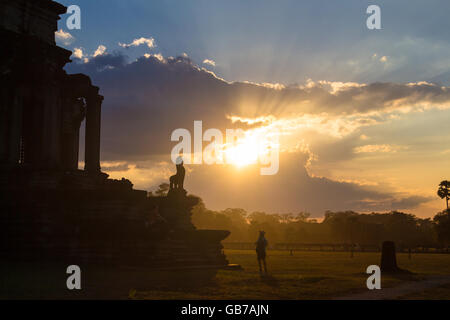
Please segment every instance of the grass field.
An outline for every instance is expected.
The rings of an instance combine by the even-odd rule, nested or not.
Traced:
[[[267,261],[269,272],[268,276],[260,277],[254,250],[225,250],[229,263],[242,265],[242,270],[221,270],[217,271],[201,269],[169,271],[163,270],[152,270],[141,268],[107,268],[80,265],[82,272],[82,291],[69,291],[66,287],[66,265],[52,265],[32,266],[25,264],[0,264],[0,299],[115,299],[306,299],[327,299],[367,292],[366,283],[368,275],[364,272],[369,265],[378,265],[380,261],[380,253],[363,253],[355,252],[353,259],[348,252],[295,252],[291,257],[287,251],[268,251]],[[450,275],[450,254],[424,254],[412,254],[410,261],[407,254],[397,254],[398,266],[412,272],[398,276],[382,276],[382,288],[394,287],[406,283],[416,283],[432,275]],[[450,299],[450,286],[444,285],[432,289],[412,293],[400,298],[407,299]]]
[[[447,285],[440,286],[436,288],[419,292],[414,293],[403,296],[401,299],[408,300],[425,300],[423,299],[432,300],[449,300],[450,298],[450,284],[445,284]]]
[[[269,251],[267,260],[269,272],[269,277],[260,277],[254,251],[250,250],[226,250],[226,254],[230,263],[241,264],[243,271],[220,270],[212,281],[200,287],[184,287],[181,283],[179,288],[162,288],[151,290],[137,291],[135,298],[146,299],[293,299],[327,299],[367,291],[365,269],[370,265],[378,265],[380,260],[380,253],[355,253],[354,257],[350,259],[350,254],[345,252],[295,252],[291,257],[287,251]],[[419,281],[430,275],[450,275],[450,255],[442,254],[415,254],[410,261],[407,254],[398,254],[397,258],[399,267],[413,272],[412,274],[397,276],[382,276],[382,288],[392,287],[405,282],[414,281]],[[450,299],[450,292],[445,287],[438,290],[441,299]],[[419,298],[433,298],[433,289],[422,294]]]

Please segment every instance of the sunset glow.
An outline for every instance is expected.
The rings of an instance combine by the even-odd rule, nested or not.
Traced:
[[[73,62],[66,68],[69,73],[90,75],[105,97],[102,113],[102,159],[105,163],[120,162],[121,166],[105,166],[105,170],[113,178],[131,177],[137,188],[155,190],[173,172],[171,151],[176,143],[170,140],[170,133],[179,128],[188,129],[190,145],[182,154],[193,163],[186,163],[190,178],[186,184],[192,192],[201,195],[210,208],[223,209],[231,205],[270,212],[305,210],[320,218],[326,210],[390,211],[400,210],[431,218],[442,208],[442,200],[436,197],[436,186],[448,173],[450,102],[448,53],[447,17],[433,19],[430,37],[422,34],[420,21],[412,24],[400,4],[385,4],[385,28],[381,31],[367,29],[364,21],[366,13],[362,6],[359,15],[352,11],[350,4],[340,4],[326,15],[330,25],[319,24],[307,12],[322,15],[322,7],[311,2],[311,8],[304,2],[293,2],[288,11],[297,13],[291,18],[267,20],[267,16],[285,6],[265,2],[257,8],[242,6],[241,2],[227,2],[219,9],[217,3],[210,3],[205,11],[193,10],[194,5],[185,2],[181,7],[193,16],[176,16],[171,8],[157,2],[139,5],[143,14],[167,16],[187,28],[180,39],[172,27],[161,28],[157,20],[128,20],[120,37],[110,30],[104,16],[97,19],[85,15],[93,29],[73,32],[60,23],[55,38],[60,45],[73,52]],[[250,173],[268,166],[261,163],[271,155],[271,149],[279,152],[279,171],[274,171],[272,179],[262,179],[256,183]],[[232,142],[227,141],[227,129],[241,129],[245,134]],[[203,133],[212,128],[219,130],[222,139],[203,139]],[[222,193],[236,193],[233,204],[215,195]],[[418,5],[418,12],[436,12],[426,3]],[[125,7],[111,15],[118,19],[124,10],[129,16],[135,13]],[[329,28],[337,16],[344,17],[345,24]],[[195,135],[194,121],[202,121],[204,127]],[[197,21],[200,32],[189,29],[192,20]],[[249,14],[253,14],[251,30],[246,28]],[[337,199],[325,198],[320,194],[338,194]],[[408,36],[401,31],[404,26],[412,27]],[[236,17],[235,24],[228,24],[224,18]],[[274,192],[273,183],[287,187]],[[80,1],[84,5],[99,7],[90,2]],[[217,141],[217,147],[207,148],[213,141]],[[270,201],[271,196],[284,201]],[[312,26],[313,32],[303,32]]]
[[[278,142],[279,136],[279,132],[270,126],[265,126],[250,130],[245,132],[243,137],[238,139],[233,143],[228,141],[223,145],[226,163],[231,164],[237,167],[243,167],[258,163],[265,163],[268,156],[274,150],[278,150],[279,146]]]
[[[100,300],[104,301],[145,300],[147,316],[181,320],[194,318],[289,319],[309,315],[308,304],[297,300],[347,301],[342,307],[334,302],[331,311],[349,316],[348,302],[376,300],[450,300],[450,40],[450,1],[375,0],[371,1],[260,0],[247,1],[0,0],[0,31],[2,39],[0,106],[0,180],[1,236],[0,299],[6,302],[20,300]],[[312,315],[321,315],[316,303],[311,304]],[[101,305],[101,314],[118,309]],[[398,307],[403,319],[410,308]],[[393,314],[391,309],[381,310],[381,316]],[[425,311],[438,312],[435,305]]]

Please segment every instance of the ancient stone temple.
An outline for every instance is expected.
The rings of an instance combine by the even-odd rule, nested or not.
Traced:
[[[0,162],[4,168],[24,167],[42,170],[59,171],[78,170],[79,131],[81,123],[86,118],[86,146],[85,171],[94,174],[100,173],[100,128],[102,96],[98,94],[99,89],[91,84],[89,77],[82,75],[67,75],[63,69],[64,65],[70,62],[71,52],[56,46],[54,36],[59,14],[65,13],[66,8],[53,1],[5,1],[1,3],[0,30],[3,42],[1,69],[2,73],[1,101]]]
[[[63,68],[70,60],[71,52],[55,45],[58,16],[66,12],[66,7],[50,0],[9,0],[0,2],[0,32],[2,43],[0,66],[0,221],[0,258],[4,261],[12,260],[62,262],[70,264],[91,263],[144,266],[150,268],[201,266],[219,267],[227,265],[220,241],[228,236],[228,231],[197,230],[190,221],[191,209],[199,200],[183,192],[172,192],[168,197],[148,197],[146,191],[134,190],[131,181],[108,179],[108,175],[100,171],[101,111],[103,98],[88,76],[80,74],[68,75]],[[80,124],[86,120],[85,159],[79,159]],[[84,168],[78,168],[79,160],[84,160]]]

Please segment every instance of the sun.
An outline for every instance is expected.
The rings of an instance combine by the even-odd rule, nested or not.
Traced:
[[[242,167],[257,163],[259,157],[258,148],[257,144],[251,143],[251,141],[246,139],[242,139],[244,140],[237,143],[238,144],[225,149],[225,154],[227,163],[232,164],[238,167]]]
[[[239,139],[233,144],[226,143],[224,150],[224,154],[226,159],[226,162],[240,168],[258,163],[261,159],[269,153],[271,145],[260,132],[256,131],[246,131],[245,136]]]

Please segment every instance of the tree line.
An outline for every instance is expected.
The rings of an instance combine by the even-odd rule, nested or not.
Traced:
[[[343,244],[378,245],[385,240],[395,241],[398,246],[407,247],[447,247],[450,243],[450,210],[445,210],[437,214],[434,218],[419,218],[415,215],[397,211],[378,213],[363,214],[352,211],[338,212],[327,211],[322,221],[312,219],[308,213],[268,214],[264,212],[254,212],[248,213],[244,209],[232,208],[220,211],[215,211],[207,209],[201,200],[193,210],[192,220],[195,226],[200,229],[222,229],[231,231],[230,236],[224,241],[229,242],[255,242],[260,230],[264,230],[271,243],[292,243]]]
[[[207,209],[201,198],[198,205],[193,208],[192,214],[192,220],[195,226],[200,229],[220,229],[232,231],[230,235],[224,242],[255,242],[260,230],[264,230],[272,243],[298,243],[378,245],[385,240],[391,240],[401,247],[448,247],[450,243],[450,211],[448,202],[450,198],[450,181],[443,180],[438,186],[437,195],[446,202],[446,209],[436,214],[433,219],[429,218],[424,219],[411,214],[398,211],[364,214],[351,211],[337,212],[327,211],[321,221],[311,218],[309,213],[268,214],[264,212],[247,212],[243,209],[234,208],[218,211]],[[167,183],[163,183],[155,193],[156,196],[165,196],[170,187]]]

